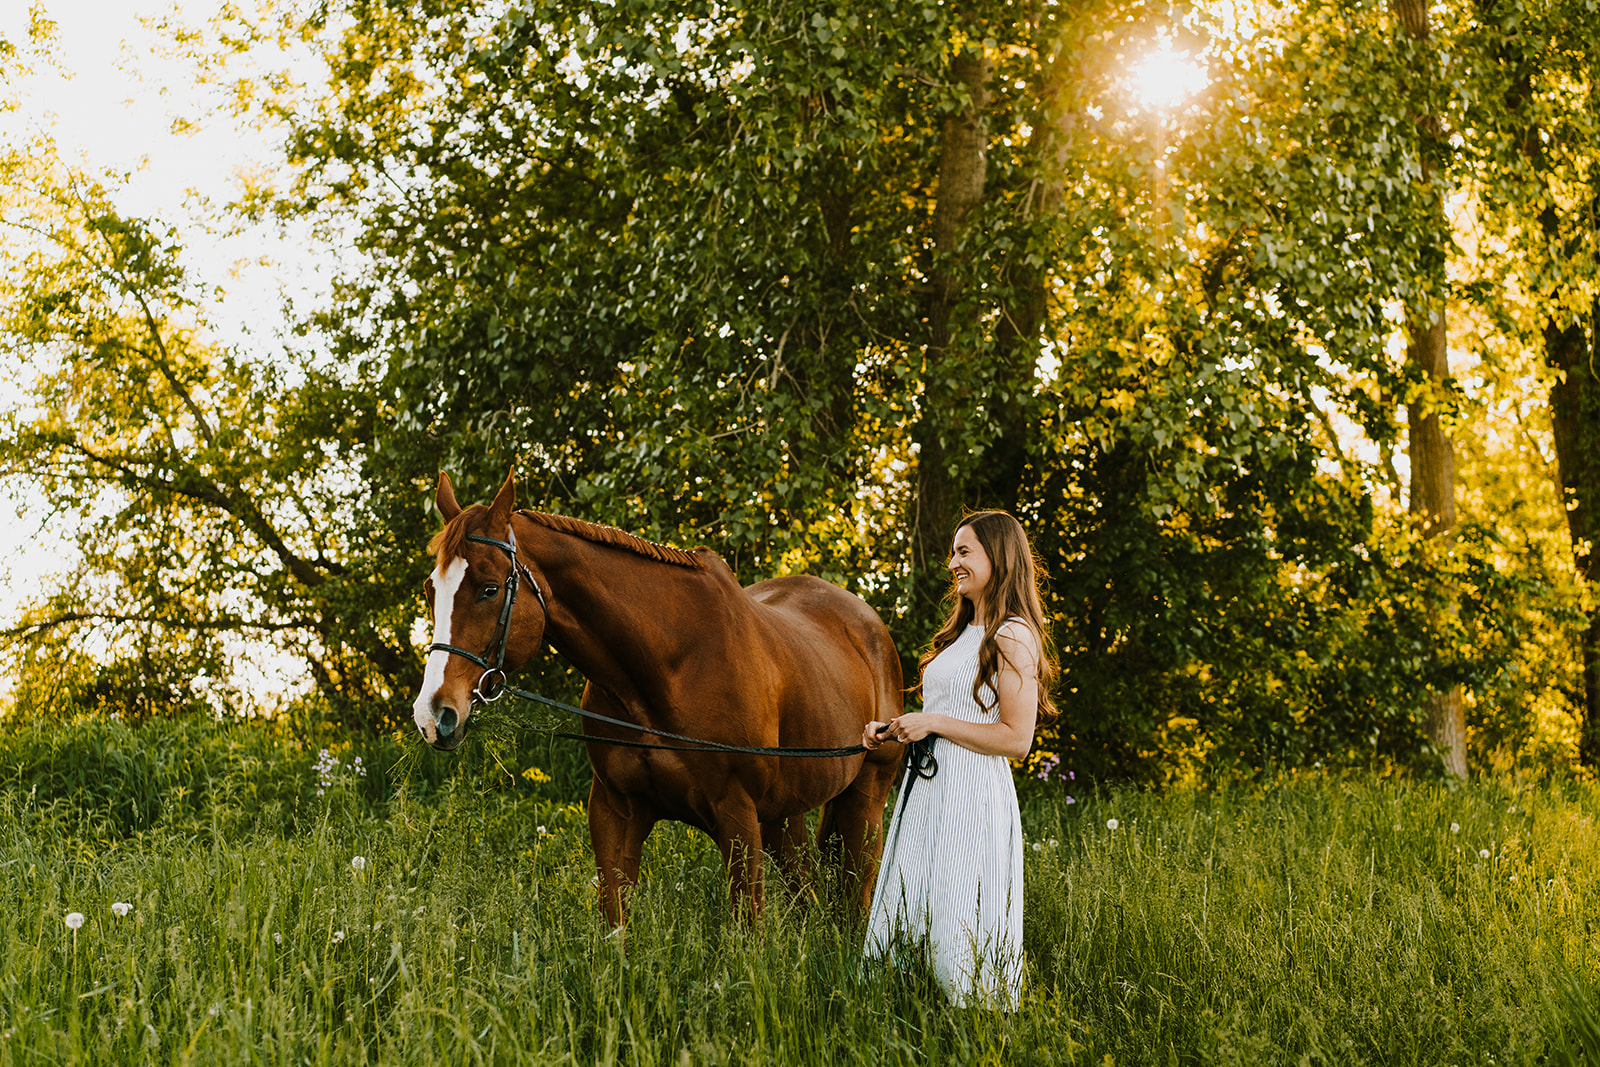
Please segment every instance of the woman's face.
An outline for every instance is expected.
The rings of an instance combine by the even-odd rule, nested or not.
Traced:
[[[981,593],[989,583],[992,573],[992,565],[990,560],[970,526],[962,526],[956,531],[949,566],[956,581],[958,591],[977,607]]]

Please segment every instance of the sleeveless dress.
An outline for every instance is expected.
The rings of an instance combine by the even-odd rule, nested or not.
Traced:
[[[933,740],[938,769],[933,779],[917,780],[904,802],[897,796],[870,911],[865,949],[867,958],[890,957],[923,938],[937,978],[956,1005],[974,1002],[1011,1011],[1019,1003],[1022,975],[1023,842],[1019,808],[1009,761],[1003,756],[981,755],[942,737]],[[998,702],[985,713],[972,696],[983,626],[971,625],[926,667],[923,676],[924,709],[972,722],[993,723],[999,720]],[[900,789],[912,786],[908,774]]]

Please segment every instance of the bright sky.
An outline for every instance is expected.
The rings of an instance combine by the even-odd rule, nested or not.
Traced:
[[[35,0],[57,27],[53,65],[35,61],[35,75],[23,82],[20,112],[0,115],[0,135],[9,139],[42,130],[53,136],[64,159],[95,174],[108,170],[129,173],[128,183],[114,194],[119,207],[129,214],[159,218],[179,229],[188,266],[208,281],[224,279],[228,293],[214,324],[222,339],[259,348],[271,345],[279,321],[279,287],[299,293],[318,288],[319,266],[309,254],[267,232],[229,238],[208,231],[200,224],[208,201],[217,205],[230,199],[235,171],[272,158],[271,146],[257,133],[240,129],[209,106],[208,88],[197,87],[185,64],[167,57],[158,37],[140,22],[178,9],[189,22],[201,22],[214,6],[214,0],[190,0],[188,4],[146,0]],[[18,485],[4,485],[0,497],[0,627],[13,622],[22,601],[39,595],[42,577],[71,565],[61,548],[64,531],[52,528],[50,516],[33,512],[18,516]],[[0,36],[22,48],[28,40],[29,15],[24,0],[0,1]],[[202,119],[198,132],[172,133],[173,121],[177,118]],[[15,389],[11,382],[0,382],[0,403]]]

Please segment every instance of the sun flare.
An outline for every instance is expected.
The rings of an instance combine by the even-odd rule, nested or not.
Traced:
[[[1191,59],[1187,52],[1174,52],[1166,42],[1159,49],[1149,54],[1132,70],[1132,87],[1137,98],[1144,107],[1162,110],[1175,106],[1205,87],[1210,81],[1203,66]]]

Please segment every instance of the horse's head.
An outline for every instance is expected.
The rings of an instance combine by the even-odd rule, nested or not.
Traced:
[[[512,520],[515,499],[514,474],[509,476],[490,506],[460,507],[449,479],[441,472],[435,501],[447,524],[429,545],[436,555],[436,566],[424,587],[434,627],[422,687],[414,704],[414,719],[425,739],[438,749],[451,750],[460,744],[475,704],[494,699],[505,689],[505,674],[525,664],[539,648],[545,625],[544,595],[534,571],[518,558]]]

